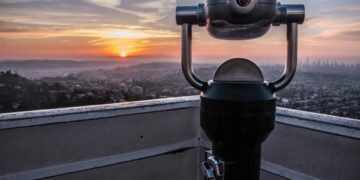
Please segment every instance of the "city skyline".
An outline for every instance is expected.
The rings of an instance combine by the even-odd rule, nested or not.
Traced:
[[[180,29],[175,23],[175,5],[193,5],[204,1],[186,0],[177,1],[171,0],[142,1],[138,0],[26,0],[0,0],[0,7],[0,59],[93,59],[97,60],[104,59],[134,59],[139,58],[153,60],[164,59],[179,60],[180,53],[179,48],[180,44],[179,39]],[[336,1],[332,0],[285,0],[280,2],[285,4],[304,3],[307,11],[307,16],[305,24],[300,26],[299,59],[312,58],[316,59],[320,58],[348,62],[360,63],[360,2],[353,0]],[[278,64],[286,58],[285,26],[280,27],[273,27],[264,37],[249,41],[232,41],[216,40],[209,36],[204,28],[194,28],[194,57],[197,62],[204,62],[216,59],[224,59],[234,57],[246,57],[260,61],[273,60]]]

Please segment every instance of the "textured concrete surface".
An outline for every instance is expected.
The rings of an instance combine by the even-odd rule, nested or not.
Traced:
[[[289,180],[286,178],[282,177],[278,175],[276,175],[266,171],[261,171],[260,176],[260,180]]]
[[[80,172],[71,174],[67,174],[47,179],[51,180],[77,180],[81,179],[92,180],[112,180],[116,179],[121,180],[199,180],[198,174],[199,176],[198,155],[196,149],[191,149],[185,151],[167,154],[159,156],[144,159],[121,164],[85,171]]]
[[[93,120],[45,125],[11,129],[4,130],[0,130],[0,158],[3,163],[0,163],[0,175],[50,166],[84,160],[88,159],[133,151],[146,148],[164,145],[186,140],[191,139],[197,136],[197,122],[195,119],[198,110],[194,108],[169,111],[154,113],[138,114],[113,118],[97,119]]]
[[[275,129],[263,146],[263,159],[290,169],[322,179],[331,180],[360,180],[360,173],[359,169],[360,165],[360,140],[318,131],[283,124],[277,123]]]

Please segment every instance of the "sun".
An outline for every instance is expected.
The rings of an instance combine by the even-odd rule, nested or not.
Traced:
[[[120,57],[124,58],[127,57],[127,53],[125,51],[121,51],[120,53]]]

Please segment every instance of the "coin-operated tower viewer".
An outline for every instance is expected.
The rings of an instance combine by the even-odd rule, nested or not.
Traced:
[[[274,0],[207,0],[205,4],[199,4],[195,6],[179,6],[176,10],[176,21],[181,27],[182,61],[182,70],[187,81],[194,87],[201,90],[201,126],[208,137],[212,142],[212,153],[202,165],[202,169],[206,178],[218,180],[258,180],[260,172],[261,152],[261,145],[274,128],[276,103],[275,92],[287,86],[295,75],[297,60],[298,24],[303,24],[305,17],[305,10],[304,5],[291,5],[281,4]],[[217,70],[213,79],[207,82],[201,80],[193,73],[191,57],[192,25],[204,26],[211,36],[218,39],[235,40],[242,40],[258,38],[268,32],[271,26],[278,26],[283,24],[287,25],[287,60],[284,72],[279,79],[273,82],[266,82],[258,66],[249,60],[241,58],[231,59],[222,64]],[[261,54],[261,48],[257,51]]]

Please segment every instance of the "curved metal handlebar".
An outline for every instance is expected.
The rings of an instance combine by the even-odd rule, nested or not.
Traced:
[[[278,4],[278,15],[273,24],[274,25],[287,24],[287,60],[284,72],[279,79],[269,84],[274,92],[281,90],[289,84],[295,75],[297,64],[298,42],[298,24],[303,24],[305,17],[305,9],[304,5],[284,5]],[[198,6],[191,6],[177,7],[176,12],[176,20],[178,25],[182,25],[182,32],[181,36],[182,46],[182,68],[184,75],[186,79],[191,85],[197,89],[201,90],[205,90],[208,84],[197,77],[194,72],[192,66],[191,42],[192,40],[192,25],[195,24],[202,26],[205,25],[205,9],[203,4],[199,4]]]
[[[288,23],[287,26],[287,60],[284,72],[283,73],[280,78],[275,81],[270,83],[270,88],[271,86],[274,92],[278,91],[284,88],[291,82],[295,75],[297,66],[298,46],[298,23]],[[193,70],[192,63],[192,55],[191,51],[192,37],[192,26],[189,24],[182,24],[181,36],[182,46],[182,70],[185,77],[188,82],[194,87],[199,90],[203,90],[207,87],[207,83],[199,79],[195,74]]]
[[[298,24],[296,23],[290,23],[288,24],[287,25],[287,60],[284,72],[283,73],[279,79],[275,81],[270,83],[270,88],[271,86],[274,92],[275,92],[280,90],[287,86],[291,81],[293,79],[296,72],[297,65],[298,51]]]
[[[200,90],[204,91],[207,86],[207,82],[205,82],[199,79],[195,74],[193,70],[192,63],[192,51],[191,53],[192,46],[191,48],[192,42],[192,25],[190,24],[184,23],[186,24],[182,24],[181,34],[182,54],[181,52],[182,66],[182,70],[185,77],[188,82],[194,87],[199,90]]]
[[[280,78],[275,81],[270,83],[270,88],[271,86],[274,92],[281,90],[291,82],[295,75],[297,66],[298,38],[298,23],[288,23],[287,26],[287,60],[284,72],[283,73]],[[192,25],[187,23],[182,25],[181,33],[182,49],[182,70],[186,80],[194,87],[199,90],[204,90],[207,86],[207,82],[200,80],[195,74],[193,70],[192,63],[192,54],[191,50],[192,40]]]

